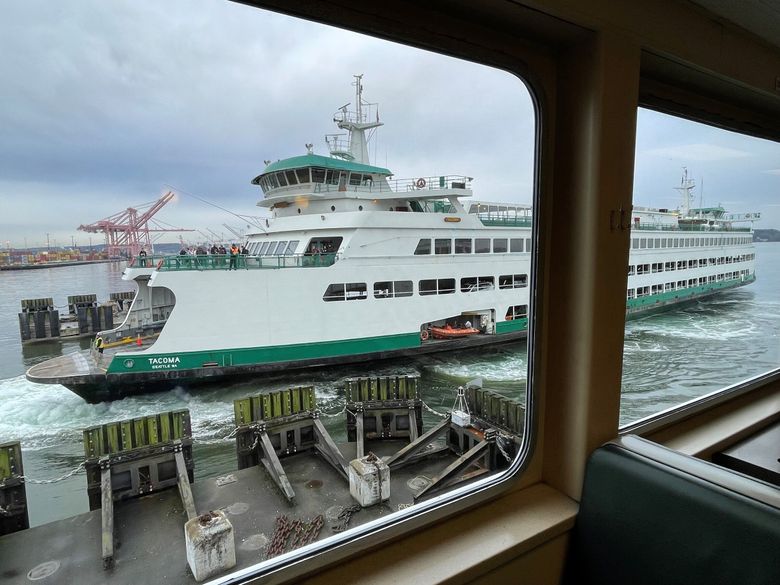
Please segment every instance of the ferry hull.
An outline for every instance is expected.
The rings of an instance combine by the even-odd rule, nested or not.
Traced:
[[[43,379],[31,371],[26,375],[30,381],[42,383],[59,383],[90,403],[96,403],[116,400],[136,395],[167,391],[184,385],[188,387],[232,380],[246,379],[261,375],[303,369],[324,367],[414,356],[431,353],[458,350],[507,343],[523,339],[528,335],[526,329],[494,335],[476,335],[458,339],[430,341],[417,347],[364,353],[236,366],[159,370],[148,372],[135,372],[75,375],[58,378],[51,376]]]

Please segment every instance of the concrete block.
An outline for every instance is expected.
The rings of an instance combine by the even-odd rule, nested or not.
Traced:
[[[361,458],[352,460],[349,466],[350,495],[363,507],[371,506],[390,499],[390,469],[384,461],[372,453]]]
[[[232,525],[223,511],[211,511],[187,521],[184,527],[187,560],[194,577],[199,582],[235,566],[236,562],[234,533]]]

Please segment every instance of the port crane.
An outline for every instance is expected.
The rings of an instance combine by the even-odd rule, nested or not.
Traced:
[[[106,240],[106,249],[109,257],[130,256],[136,256],[144,247],[150,252],[154,251],[151,234],[161,232],[185,232],[194,230],[171,226],[153,218],[161,209],[175,197],[174,193],[169,191],[157,200],[134,207],[130,207],[118,213],[90,224],[79,225],[78,230],[90,233],[104,233]]]

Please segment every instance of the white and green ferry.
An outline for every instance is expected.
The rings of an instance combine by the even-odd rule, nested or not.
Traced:
[[[360,361],[492,344],[521,338],[527,333],[532,240],[530,205],[472,202],[472,177],[443,175],[396,179],[388,169],[369,164],[367,132],[381,126],[376,105],[362,98],[361,76],[356,76],[355,109],[338,109],[333,120],[346,133],[326,136],[330,156],[315,155],[310,144],[305,155],[273,162],[253,181],[264,193],[259,205],[270,210],[271,218],[244,242],[248,253],[232,259],[213,255],[150,257],[130,263],[123,278],[137,282],[138,291],[125,321],[116,329],[99,334],[104,343],[136,337],[142,344],[65,355],[32,367],[26,374],[31,381],[62,384],[91,402],[169,388],[183,382]],[[755,279],[752,229],[733,227],[740,221],[752,222],[757,216],[733,217],[720,208],[691,209],[693,182],[683,178],[684,206],[678,211],[637,208],[633,214],[627,310],[633,316],[751,282]]]

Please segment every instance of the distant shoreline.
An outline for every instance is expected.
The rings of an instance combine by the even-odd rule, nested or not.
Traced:
[[[126,260],[120,259],[97,259],[99,260],[69,261],[29,264],[17,265],[0,265],[0,271],[28,270],[75,266],[83,265],[103,263],[122,262]]]

